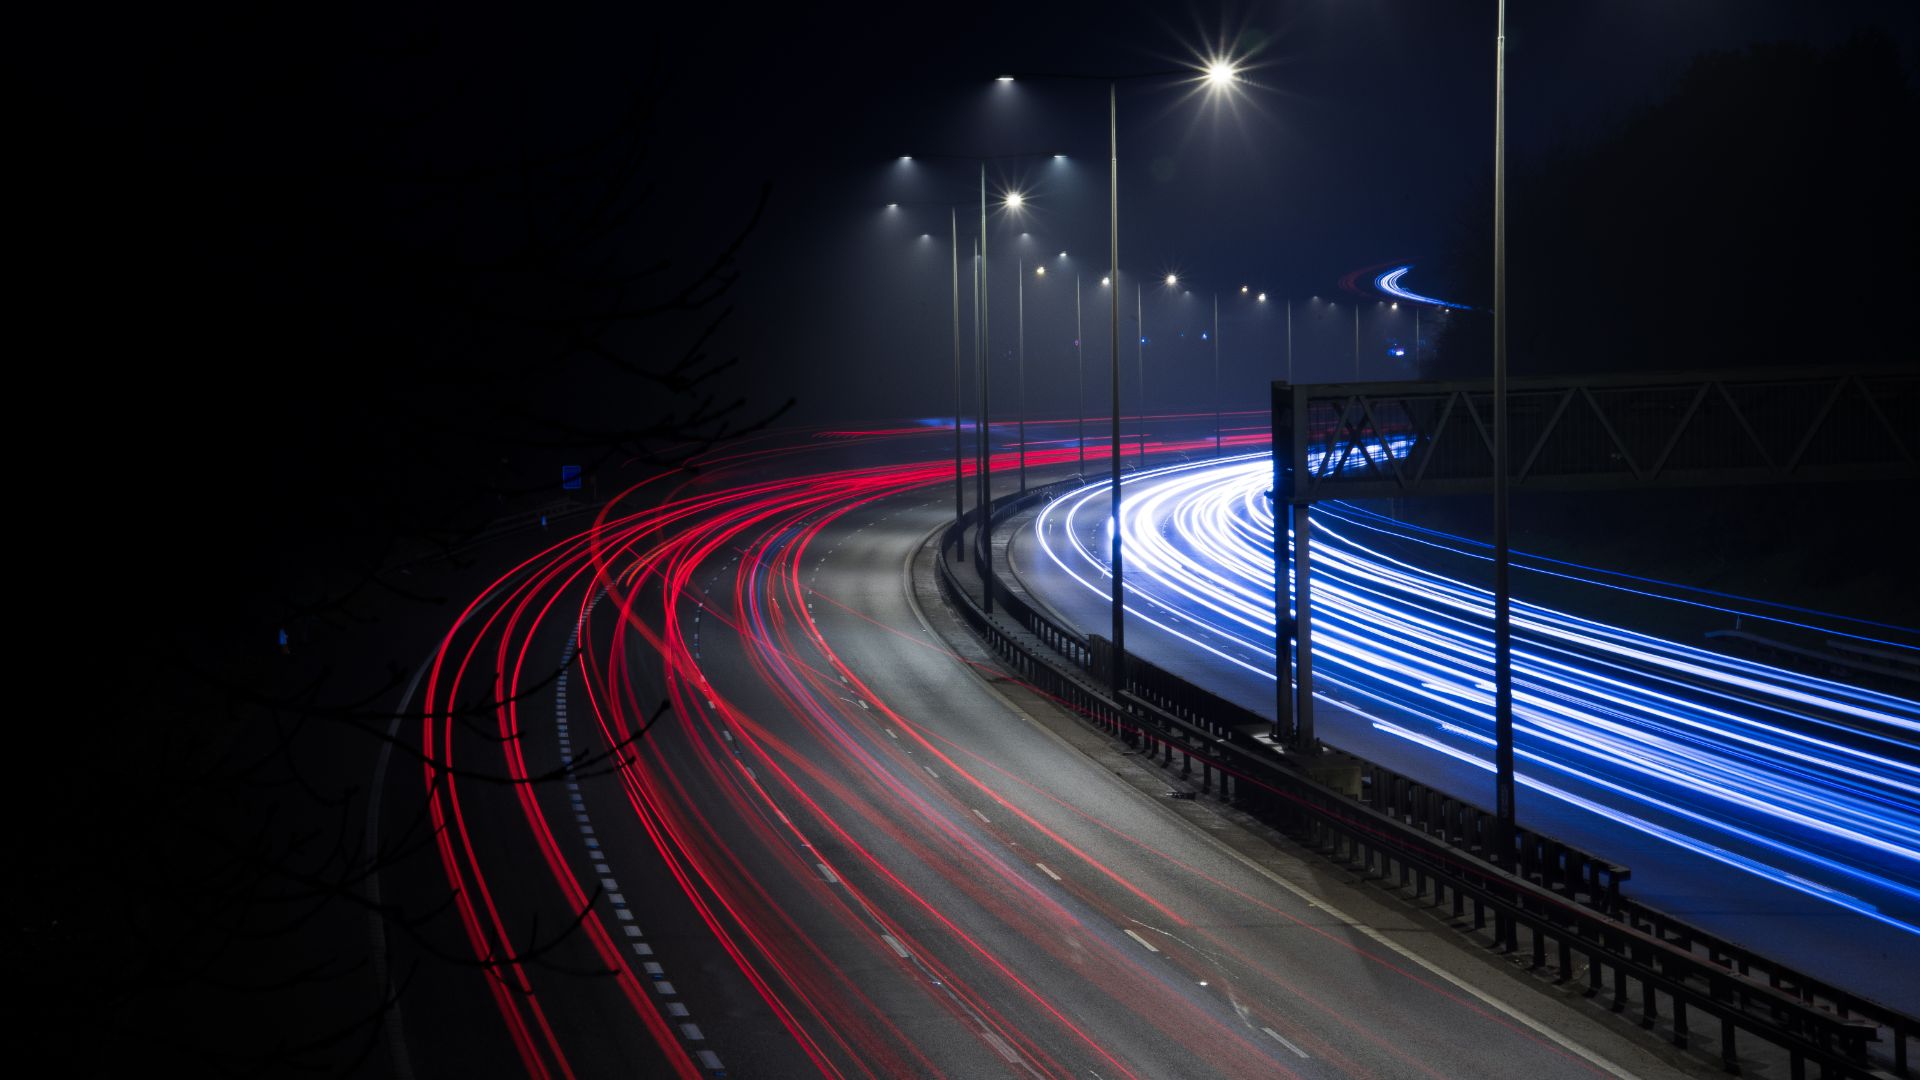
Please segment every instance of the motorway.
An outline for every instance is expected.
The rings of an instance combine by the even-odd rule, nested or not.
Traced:
[[[1920,1007],[1920,995],[1902,959],[1920,942],[1920,703],[1739,659],[1650,633],[1690,622],[1680,615],[1706,605],[1753,628],[1786,625],[1913,651],[1916,632],[1775,607],[1522,555],[1516,557],[1515,704],[1521,823],[1633,868],[1632,893],[1640,901],[1910,1014]],[[1483,547],[1344,503],[1315,507],[1313,615],[1318,737],[1480,805],[1491,805],[1491,647],[1487,555]],[[1129,649],[1271,717],[1274,710],[1271,460],[1263,453],[1220,464],[1177,465],[1128,481],[1123,517],[1129,572]],[[1049,506],[1011,547],[1017,577],[1070,624],[1101,629],[1108,615],[1106,489],[1093,487]]]
[[[1197,803],[1171,803],[1148,770],[994,667],[939,603],[928,576],[929,536],[953,514],[950,428],[773,435],[708,456],[700,470],[655,478],[610,503],[593,525],[507,572],[455,621],[419,683],[418,761],[394,756],[384,828],[433,855],[386,875],[386,893],[445,897],[435,920],[394,941],[395,964],[410,980],[399,1011],[396,1075],[953,1076],[1679,1076],[1670,1051],[1524,980],[1330,870],[1242,832]],[[1063,475],[1070,453],[1059,449],[1029,454],[1035,476]],[[994,464],[1004,490],[1015,463],[1004,454]]]

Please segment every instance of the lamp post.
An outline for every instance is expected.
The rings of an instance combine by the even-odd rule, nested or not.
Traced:
[[[1496,865],[1507,868],[1512,862],[1512,840],[1515,821],[1515,799],[1509,578],[1508,513],[1508,427],[1505,193],[1504,161],[1505,111],[1505,0],[1499,0],[1496,32],[1496,93],[1494,135],[1494,374],[1493,378],[1494,480],[1494,623],[1496,808],[1497,830]],[[1509,922],[1507,944],[1511,946],[1512,927]]]
[[[1026,490],[1026,443],[1024,428],[1027,411],[1025,393],[1024,364],[1024,257],[1016,256],[1017,323],[1016,356],[1018,413],[1017,419],[1018,489],[1022,495]],[[1009,213],[1018,214],[1024,205],[1024,196],[1019,190],[1011,190],[1003,198],[1003,207]]]
[[[1026,490],[1026,441],[1024,433],[1024,424],[1027,413],[1024,374],[1024,259],[1016,258],[1017,295],[1017,349],[1018,405],[1019,409],[1018,428],[1019,492],[1024,494]]]
[[[960,288],[958,276],[958,249],[957,204],[951,203],[940,204],[914,203],[915,206],[943,205],[949,209],[952,271],[951,289],[953,352],[954,424],[954,469],[956,526],[964,520],[964,483],[962,426],[963,422],[962,361],[960,322]],[[965,562],[965,544],[961,543],[958,552],[959,561]],[[902,203],[888,203],[887,211],[899,210]]]
[[[949,207],[950,215],[952,274],[953,354],[954,416],[954,465],[956,530],[964,527],[962,448],[962,395],[961,342],[959,322],[960,298],[958,275],[958,251],[957,206]],[[964,560],[964,540],[957,540],[956,545],[960,550],[960,558]]]
[[[1143,289],[1140,282],[1136,282],[1136,322],[1139,331],[1137,349],[1138,415],[1138,431],[1137,436],[1139,467],[1144,469],[1145,457],[1145,434],[1147,407],[1144,378],[1144,348],[1147,338],[1145,333],[1142,295]]]
[[[1109,200],[1110,362],[1111,410],[1110,481],[1111,634],[1112,644],[1111,683],[1116,695],[1124,686],[1124,592],[1123,547],[1120,525],[1121,491],[1121,450],[1118,339],[1120,286],[1118,264],[1119,239],[1118,194],[1117,86],[1120,79],[1162,79],[1170,77],[1192,77],[1195,69],[1187,68],[1119,75],[1045,74],[1024,77],[1106,81],[1109,89]],[[1217,92],[1233,86],[1238,80],[1238,66],[1228,58],[1213,58],[1199,71],[1210,92]],[[1014,77],[1004,75],[999,81],[1010,84]]]
[[[1076,409],[1078,423],[1079,473],[1084,479],[1086,468],[1085,402],[1084,397],[1085,366],[1084,361],[1081,304],[1081,274],[1076,270],[1075,280],[1076,318],[1076,330],[1075,343],[1077,366]]]
[[[1078,428],[1079,454],[1079,473],[1083,478],[1085,474],[1085,413],[1084,390],[1085,369],[1082,339],[1082,318],[1081,275],[1076,268],[1075,279],[1075,332],[1074,345],[1076,356],[1076,381],[1075,410]],[[1047,267],[1043,264],[1035,266],[1035,278],[1043,281],[1048,275]],[[1064,261],[1069,257],[1063,250],[1058,257]],[[1024,330],[1020,338],[1024,341]],[[1025,281],[1023,272],[1020,280]]]
[[[1213,386],[1212,397],[1215,414],[1215,428],[1216,458],[1224,455],[1223,433],[1223,387],[1220,344],[1220,316],[1219,293],[1217,287],[1210,290],[1212,305],[1212,328],[1209,335],[1213,344]],[[1252,298],[1253,294],[1250,286],[1242,284],[1238,290],[1239,296]],[[1266,292],[1260,292],[1255,303],[1264,304],[1268,298]],[[1170,274],[1166,279],[1169,286],[1178,283],[1178,278]]]
[[[1146,430],[1148,415],[1148,401],[1145,389],[1144,374],[1144,350],[1148,337],[1145,332],[1142,286],[1136,281],[1137,322],[1140,329],[1138,351],[1138,380],[1140,399],[1138,446],[1139,467],[1144,469],[1145,461]],[[1179,285],[1179,279],[1176,274],[1170,273],[1165,276],[1163,284],[1169,290]],[[1217,358],[1216,354],[1216,378],[1217,374]]]
[[[1216,417],[1216,458],[1224,456],[1223,435],[1223,406],[1224,400],[1220,345],[1219,294],[1217,289],[1212,291],[1213,306],[1214,378],[1214,398]],[[1255,305],[1264,305],[1267,301],[1267,292],[1261,291],[1255,296],[1249,285],[1243,284],[1238,289],[1239,296],[1250,298]]]
[[[980,218],[978,271],[980,284],[980,301],[978,307],[980,326],[975,345],[980,358],[980,396],[981,436],[978,441],[980,457],[977,473],[979,480],[979,493],[976,500],[980,517],[976,531],[978,572],[981,579],[984,610],[990,615],[992,611],[992,582],[990,552],[991,510],[991,441],[988,324],[986,181],[986,165],[982,160],[979,172],[979,202]]]

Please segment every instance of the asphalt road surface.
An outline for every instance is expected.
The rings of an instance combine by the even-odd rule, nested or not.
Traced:
[[[432,854],[383,873],[381,893],[423,912],[418,931],[392,933],[393,965],[407,986],[395,1023],[398,1075],[677,1076],[1457,1077],[1660,1076],[1704,1073],[1613,1020],[1514,976],[1443,929],[1354,886],[1345,875],[1255,837],[1199,804],[1169,802],[1156,775],[993,666],[938,601],[928,576],[929,537],[952,516],[951,432],[785,433],[717,454],[697,473],[660,478],[612,503],[596,523],[505,575],[457,621],[411,692],[427,717],[387,760],[380,830]],[[1067,450],[1032,455],[1035,478],[1071,468]],[[995,462],[1004,489],[1013,461]]]

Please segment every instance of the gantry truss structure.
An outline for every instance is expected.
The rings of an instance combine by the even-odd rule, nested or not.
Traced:
[[[1794,369],[1515,379],[1509,381],[1510,488],[1514,491],[1628,488],[1860,480],[1911,480],[1920,474],[1920,369]],[[1275,446],[1286,449],[1296,484],[1291,501],[1468,493],[1489,490],[1493,471],[1492,387],[1484,382],[1273,385]]]
[[[1811,368],[1510,379],[1508,385],[1509,490],[1523,492],[1866,480],[1893,490],[1920,477],[1920,367],[1899,368]],[[1492,487],[1495,436],[1491,381],[1272,385],[1276,580],[1295,583],[1292,611],[1284,589],[1277,590],[1277,738],[1303,748],[1314,743],[1311,638],[1310,505],[1316,501],[1490,492]]]

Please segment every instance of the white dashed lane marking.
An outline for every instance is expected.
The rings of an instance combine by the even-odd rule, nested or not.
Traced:
[[[1310,1057],[1305,1051],[1270,1027],[1262,1027],[1264,1032],[1299,1057],[1304,1059]]]
[[[557,677],[555,707],[557,743],[561,761],[566,767],[568,800],[587,851],[594,861],[593,866],[606,900],[611,905],[635,956],[645,958],[653,956],[652,945],[638,939],[643,936],[612,871],[595,833],[573,766],[574,756],[566,721],[566,698],[570,665],[578,645],[577,633],[563,651],[561,674]],[[682,1022],[677,1025],[683,1037],[690,1042],[705,1042],[706,1036],[696,1023],[685,1019],[691,1015],[686,1005],[676,1001],[664,1003],[667,1014]],[[659,962],[643,958],[640,969],[651,979],[658,994],[664,997],[676,996],[677,991]],[[724,1064],[714,1051],[702,1049],[695,1054],[704,1069],[724,1076]],[[820,863],[820,870],[833,882],[832,872]],[[728,742],[734,741],[730,732],[722,732]],[[598,601],[597,597],[589,607],[589,614]],[[697,627],[700,616],[696,613],[693,619]]]

